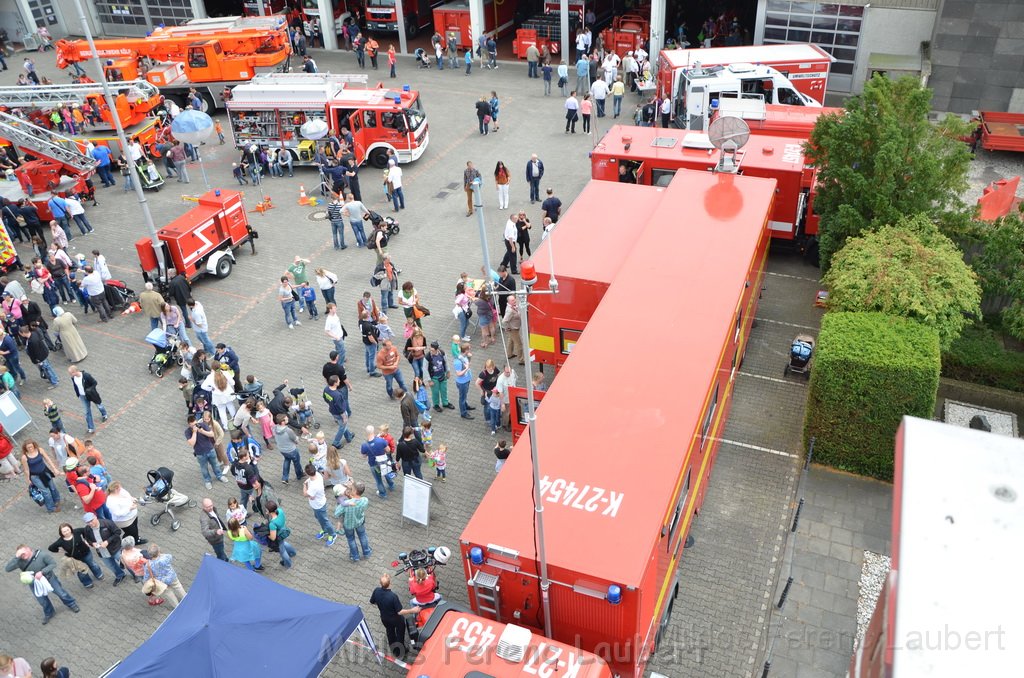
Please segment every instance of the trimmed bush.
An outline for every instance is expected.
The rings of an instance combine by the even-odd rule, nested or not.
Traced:
[[[996,333],[987,326],[977,325],[965,329],[961,335],[942,356],[942,374],[947,377],[973,383],[1020,392],[1024,392],[1024,353],[1006,350]]]
[[[804,430],[805,446],[812,437],[816,438],[814,460],[843,470],[887,480],[892,480],[895,436],[901,418],[906,414],[931,420],[936,402],[940,369],[939,339],[936,330],[911,320],[877,313],[829,312],[823,319],[813,362]]]

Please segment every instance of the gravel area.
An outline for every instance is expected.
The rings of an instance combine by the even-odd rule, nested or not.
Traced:
[[[963,427],[968,427],[972,418],[979,414],[986,416],[991,427],[993,433],[1014,437],[1018,435],[1017,417],[1013,413],[988,409],[967,403],[949,400],[945,400],[944,419],[946,423]]]
[[[875,609],[875,605],[891,566],[891,560],[889,556],[877,554],[870,551],[864,551],[864,561],[859,582],[859,593],[857,607],[857,633],[855,647],[859,646]]]

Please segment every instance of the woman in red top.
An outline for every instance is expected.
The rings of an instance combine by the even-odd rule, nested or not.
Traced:
[[[3,426],[0,424],[0,476],[4,480],[9,480],[22,473],[16,466],[16,460],[10,456],[13,449],[13,444],[5,432]]]
[[[499,209],[508,209],[509,201],[509,195],[510,173],[502,161],[498,161],[495,167],[494,176],[498,195]]]
[[[418,568],[414,573],[410,573],[409,582],[409,588],[414,600],[414,604],[420,606],[433,604],[440,596],[436,592],[436,581],[435,577],[432,573],[428,573],[424,568]]]

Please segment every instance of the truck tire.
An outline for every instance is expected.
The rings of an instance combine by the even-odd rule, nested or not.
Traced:
[[[656,634],[654,646],[657,651],[664,637],[669,625],[675,601],[677,597],[679,588],[679,584],[677,580],[673,586],[673,591],[666,610],[662,618],[659,623],[658,630]]]
[[[216,262],[216,277],[223,279],[229,276],[232,270],[232,259],[228,256],[223,256]]]
[[[406,29],[407,37],[411,39],[416,37],[418,33],[419,29],[418,23],[418,19],[416,15],[412,15],[406,19]]]
[[[370,152],[368,159],[372,166],[379,169],[387,168],[388,160],[387,150],[383,148],[377,148]]]

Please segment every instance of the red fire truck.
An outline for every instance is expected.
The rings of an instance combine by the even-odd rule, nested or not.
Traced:
[[[434,23],[434,30],[444,36],[446,41],[454,34],[457,46],[462,49],[475,47],[473,34],[471,30],[469,0],[455,0],[436,7],[433,11]],[[484,33],[495,33],[499,38],[510,32],[513,28],[516,3],[505,0],[484,0],[483,9]]]
[[[382,83],[368,88],[366,75],[346,75],[290,73],[258,75],[249,83],[235,87],[228,103],[229,122],[237,147],[247,148],[254,144],[286,149],[291,153],[296,164],[314,165],[317,141],[301,137],[302,124],[312,120],[325,121],[331,134],[340,135],[341,128],[346,127],[352,132],[355,145],[354,152],[358,163],[368,162],[379,169],[387,166],[389,149],[395,152],[399,163],[413,162],[420,157],[429,143],[428,125],[419,94],[406,86],[399,90],[385,89]]]
[[[242,200],[243,196],[239,191],[215,189],[200,196],[195,207],[156,232],[163,246],[164,260],[168,266],[192,280],[210,274],[223,279],[230,274],[235,262],[234,250],[247,242],[255,255],[255,239],[259,236],[250,226]],[[159,281],[157,256],[149,237],[137,240],[135,245],[145,281]]]
[[[606,50],[612,51],[621,57],[625,56],[627,52],[633,51],[643,46],[650,34],[650,19],[639,14],[631,13],[615,17],[610,27],[601,32],[602,42]]]
[[[554,639],[601,655],[618,674],[639,678],[667,627],[679,585],[678,563],[692,522],[702,504],[763,282],[769,240],[766,225],[775,195],[775,180],[681,170],[655,209],[575,347],[546,394],[537,416],[540,474],[537,498],[542,504],[549,580],[550,617],[545,621],[536,543],[531,458],[528,436],[521,438],[461,535],[460,544],[471,603],[480,616],[541,630],[548,621]],[[622,367],[622,361],[647,343],[646,322],[667,315],[678,320],[671,333],[659,337],[658,354],[668,361],[657,369]],[[594,388],[604,379],[614,391],[614,413],[604,417],[609,404]],[[599,432],[580,445],[580,427],[600,416]],[[625,460],[622,453],[636,444],[638,432],[642,432],[643,459]],[[588,248],[572,255],[587,256],[606,245],[595,237]]]
[[[722,152],[712,146],[706,134],[681,130],[617,125],[611,128],[591,153],[593,178],[608,181],[632,181],[645,185],[667,185],[679,169],[713,170],[719,163]],[[767,135],[753,136],[735,155],[739,174],[776,179],[778,186],[776,198],[768,224],[774,239],[802,241],[818,233],[818,217],[813,212],[816,171],[805,163],[801,140]]]
[[[429,29],[433,24],[434,19],[432,9],[443,3],[443,0],[399,0],[402,4],[403,16],[406,33],[409,38],[415,37],[421,29]],[[397,33],[398,19],[396,8],[396,0],[366,0],[366,27],[371,33],[392,32]]]
[[[408,678],[446,678],[452,676],[487,676],[491,678],[524,678],[530,676],[545,678],[612,678],[612,671],[601,658],[572,646],[539,636],[526,627],[510,624],[503,624],[476,616],[452,604],[443,603],[432,614],[420,634],[420,640],[425,642],[408,674]]]
[[[735,64],[749,64],[769,66],[778,71],[792,83],[796,90],[823,104],[830,68],[835,59],[816,44],[776,44],[734,47],[717,47],[702,49],[683,49],[661,50],[658,67],[659,93],[671,92],[674,98],[679,90],[680,75],[686,70],[694,68],[697,64],[705,68]]]

